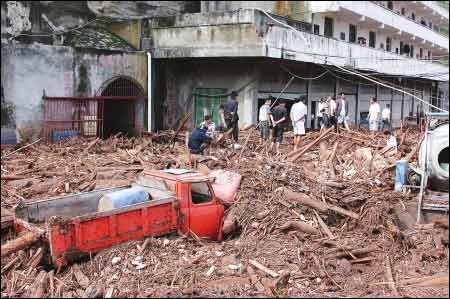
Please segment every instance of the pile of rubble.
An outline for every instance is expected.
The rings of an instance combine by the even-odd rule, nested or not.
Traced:
[[[268,144],[260,144],[256,130],[250,129],[242,132],[242,149],[235,150],[223,145],[214,145],[209,154],[196,166],[203,172],[218,169],[234,170],[243,176],[236,202],[227,211],[226,220],[234,224],[224,241],[220,243],[174,235],[124,243],[103,251],[87,260],[58,271],[50,268],[45,259],[46,248],[39,244],[2,258],[2,297],[45,296],[83,297],[250,296],[431,296],[448,297],[448,221],[436,221],[429,224],[403,227],[398,215],[416,201],[413,194],[393,193],[393,167],[395,160],[401,157],[414,162],[420,138],[419,132],[407,129],[396,132],[400,142],[398,155],[387,159],[379,151],[386,144],[382,135],[371,136],[365,131],[308,133],[297,152],[291,152],[290,145],[284,145],[280,157],[270,154]],[[182,133],[164,132],[157,135],[140,138],[127,138],[116,136],[106,140],[84,140],[76,138],[52,145],[38,144],[9,155],[6,151],[2,153],[2,211],[22,202],[130,183],[143,169],[186,168],[190,165]],[[9,234],[2,234],[2,244],[9,238]],[[293,136],[288,134],[285,143],[290,144]]]

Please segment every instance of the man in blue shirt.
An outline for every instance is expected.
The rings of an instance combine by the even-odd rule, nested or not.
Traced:
[[[207,133],[208,128],[206,126],[202,126],[202,127],[194,129],[189,139],[188,144],[189,149],[191,154],[203,154],[204,149],[208,147],[211,141],[211,137],[208,136]]]
[[[238,113],[238,93],[235,91],[233,91],[230,96],[230,98],[224,105],[224,115],[227,128],[227,130],[233,129],[231,133],[232,135],[233,140],[237,143],[238,143],[238,136],[239,132],[238,123],[239,118]]]

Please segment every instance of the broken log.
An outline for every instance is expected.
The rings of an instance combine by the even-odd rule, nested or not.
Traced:
[[[293,162],[297,160],[299,158],[306,152],[321,141],[325,136],[333,130],[333,127],[331,127],[321,134],[320,136],[310,143],[303,148],[297,153],[292,152],[287,155],[290,156],[290,161]]]
[[[38,234],[34,232],[28,232],[23,235],[1,246],[1,256],[2,258],[27,247],[39,240],[40,234]]]
[[[423,277],[404,280],[400,282],[400,285],[405,286],[412,286],[433,287],[448,287],[449,285],[449,274],[447,273],[440,273],[442,274],[438,274],[431,276]]]
[[[344,252],[336,254],[336,258],[341,258],[355,256],[365,255],[367,254],[378,250],[377,248],[373,246],[369,246],[364,248],[352,250],[349,252]]]
[[[39,138],[39,139],[29,144],[22,147],[1,157],[2,160],[7,157],[22,150],[31,146],[37,143],[43,139],[41,138]]]
[[[355,213],[336,206],[331,205],[327,205],[327,204],[318,200],[314,200],[309,196],[303,193],[299,193],[293,192],[285,188],[282,188],[285,198],[297,202],[301,204],[312,208],[324,213],[330,210],[334,211],[342,215],[350,217],[355,219],[359,219],[359,215]]]
[[[88,145],[85,150],[86,153],[101,139],[98,137]]]
[[[270,276],[274,278],[280,277],[279,276],[279,274],[273,271],[261,264],[255,260],[249,259],[249,264],[250,264],[260,270],[264,272]]]
[[[317,211],[314,210],[314,212],[316,216],[318,222],[324,232],[330,239],[334,239],[334,237],[332,233],[331,232],[328,227],[322,219],[317,212]]]
[[[48,280],[48,275],[46,271],[41,271],[37,277],[33,284],[29,290],[29,298],[42,298],[44,295],[47,288]]]
[[[189,112],[181,121],[173,136],[171,141],[173,146],[177,137],[179,133],[183,128],[187,121],[192,117],[193,113],[194,112]]]
[[[395,297],[399,298],[400,296],[396,287],[395,282],[393,278],[390,260],[388,256],[386,256],[385,264],[386,270],[385,275],[388,282],[388,285],[391,290],[394,294]]]
[[[281,226],[280,229],[281,231],[294,230],[295,230],[313,235],[319,235],[319,231],[310,225],[309,224],[297,221],[291,221]]]
[[[310,207],[324,213],[328,211],[328,206],[324,203],[320,201],[312,199],[311,197],[304,193],[301,193],[293,192],[285,188],[283,188],[283,194],[285,198],[289,200],[294,201],[302,205]]]
[[[255,286],[258,291],[261,292],[265,292],[266,290],[259,280],[252,267],[248,266],[247,269],[247,273],[249,274],[250,280],[253,286]]]
[[[17,180],[26,179],[28,178],[24,176],[14,175],[3,175],[2,173],[1,178],[1,180]]]
[[[17,256],[14,258],[1,269],[1,274],[4,274],[5,273],[11,268],[19,262],[20,262],[20,256]]]

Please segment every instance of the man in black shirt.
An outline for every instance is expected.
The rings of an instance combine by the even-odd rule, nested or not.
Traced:
[[[284,102],[280,102],[270,113],[270,117],[273,125],[273,139],[270,150],[271,149],[272,151],[274,143],[276,146],[276,153],[279,154],[279,147],[282,142],[283,138],[284,128],[284,124],[287,118],[287,110]]]
[[[224,116],[227,128],[227,130],[233,129],[231,133],[232,137],[236,144],[237,142],[238,144],[238,136],[239,132],[238,123],[239,118],[238,113],[238,93],[235,91],[233,91],[230,96],[230,98],[224,105]]]

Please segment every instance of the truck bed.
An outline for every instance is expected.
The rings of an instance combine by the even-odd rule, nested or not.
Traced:
[[[65,220],[77,217],[96,214],[99,201],[102,196],[109,193],[126,189],[130,187],[120,187],[97,190],[95,191],[59,197],[28,203],[15,209],[15,216],[29,223],[37,225],[41,225],[48,221],[51,217],[55,216]],[[168,201],[173,201],[175,194],[151,188],[142,187],[148,190],[152,198],[151,201],[141,204],[138,206],[150,204],[155,205],[164,203]],[[118,212],[118,210],[129,209],[136,205],[132,205],[121,209],[115,210],[112,212]]]

